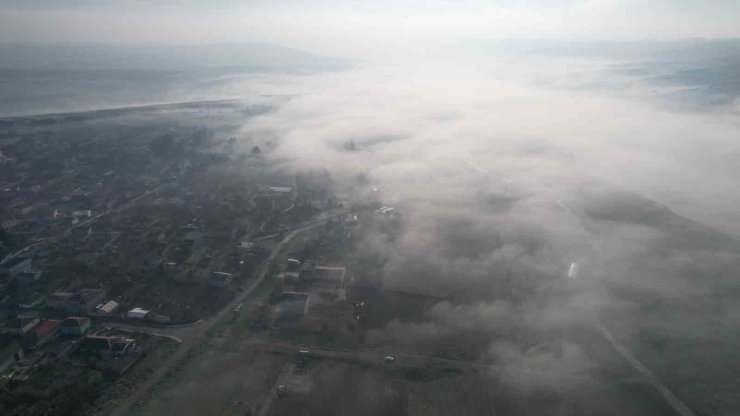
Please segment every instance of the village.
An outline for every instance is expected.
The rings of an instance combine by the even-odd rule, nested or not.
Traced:
[[[5,392],[2,400],[17,406],[15,393],[21,386],[41,394],[50,394],[74,408],[97,413],[126,409],[154,392],[136,389],[136,384],[150,379],[152,370],[192,365],[175,351],[186,355],[231,336],[287,356],[298,373],[307,376],[322,347],[331,351],[367,348],[366,330],[384,325],[391,317],[384,309],[371,309],[381,287],[377,265],[369,265],[355,247],[362,234],[373,228],[399,229],[400,213],[371,194],[342,199],[333,194],[332,180],[326,171],[289,171],[274,168],[266,156],[271,143],[237,143],[228,126],[213,130],[179,118],[163,123],[156,107],[138,135],[119,137],[107,128],[138,113],[134,110],[93,115],[32,117],[4,120],[7,130],[0,138],[1,163],[0,202],[0,382]],[[237,407],[240,411],[268,411],[273,399],[288,398],[283,407],[309,391],[282,379],[256,401]],[[389,290],[380,295],[384,303],[414,304],[417,295]],[[360,359],[379,366],[393,364],[394,355]],[[231,111],[261,111],[222,104],[220,120]],[[84,402],[66,402],[70,392],[90,398]],[[200,108],[175,108],[199,118]],[[428,298],[419,305],[433,304],[438,298]]]
[[[140,136],[121,138],[107,132],[108,117],[128,117],[129,113],[117,113],[80,123],[61,116],[57,119],[22,118],[4,122],[8,127],[0,140],[0,221],[0,380],[16,384],[33,377],[36,369],[58,366],[86,367],[113,376],[122,376],[159,342],[181,342],[176,336],[153,342],[147,331],[119,331],[117,325],[152,328],[186,327],[229,308],[266,267],[276,270],[275,263],[265,264],[279,239],[296,228],[328,224],[317,245],[327,244],[326,235],[334,246],[346,245],[346,234],[353,222],[343,220],[351,210],[350,203],[338,201],[330,192],[330,180],[325,172],[303,172],[288,174],[269,168],[258,145],[239,148],[234,139],[197,125],[156,120]],[[256,318],[253,327],[293,325],[312,306],[320,308],[319,296],[294,281],[300,274],[302,282],[325,279],[336,300],[344,300],[344,268],[331,268],[330,276],[323,276],[326,267],[307,262],[304,267],[291,258],[284,273],[274,277],[280,292],[270,293],[280,299],[277,309],[266,314],[263,322]],[[244,310],[256,307],[250,302]]]

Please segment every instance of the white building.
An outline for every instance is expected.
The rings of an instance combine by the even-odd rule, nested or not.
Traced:
[[[149,311],[143,309],[139,307],[137,307],[127,312],[127,317],[129,318],[138,319],[142,319],[146,317],[149,312]]]
[[[78,210],[72,212],[72,216],[76,218],[81,217],[92,217],[92,211],[90,210]]]
[[[288,186],[269,186],[267,189],[268,192],[281,193],[288,193],[292,192],[292,187]]]

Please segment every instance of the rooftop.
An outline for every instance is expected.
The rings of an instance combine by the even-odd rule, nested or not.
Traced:
[[[120,305],[115,301],[111,300],[102,305],[98,307],[98,311],[99,310],[106,313],[110,313],[118,307]]]

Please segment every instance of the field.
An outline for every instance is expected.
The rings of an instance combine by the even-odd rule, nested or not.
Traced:
[[[125,374],[114,382],[102,392],[101,396],[95,403],[95,407],[92,413],[98,415],[109,415],[111,410],[116,408],[125,397],[134,389],[169,356],[175,351],[177,344],[173,341],[166,339],[142,336],[135,336],[141,347],[145,348],[147,352],[141,360],[137,363]]]

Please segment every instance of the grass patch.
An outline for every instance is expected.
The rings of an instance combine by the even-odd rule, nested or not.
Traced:
[[[145,398],[144,403],[134,405],[131,411],[131,415],[146,415],[161,414],[162,412],[152,410],[158,408],[161,404],[159,400],[166,397],[170,392],[169,390],[189,380],[196,378],[197,374],[207,366],[212,354],[214,350],[214,345],[210,340],[206,340],[188,351],[182,359],[178,361],[162,379],[158,383],[154,385],[148,396]]]
[[[20,382],[12,381],[0,389],[0,414],[7,416],[29,416],[86,414],[89,408],[88,404],[96,399],[100,394],[101,385],[105,385],[107,381],[102,372],[84,367],[75,367],[62,362],[49,367],[40,367],[33,370],[28,380]]]
[[[230,259],[230,250],[227,248],[219,250],[215,255],[213,259],[210,264],[210,272],[221,272],[226,271],[227,266]]]
[[[425,312],[443,300],[438,298],[396,291],[390,290],[384,290],[374,293],[367,301],[368,308],[366,326],[368,328],[378,328],[383,327],[398,317],[403,317],[405,321],[418,322],[422,322],[426,319]]]
[[[191,268],[197,265],[201,260],[203,258],[209,253],[209,249],[204,246],[199,246],[192,251],[190,255],[183,263],[185,265]]]

